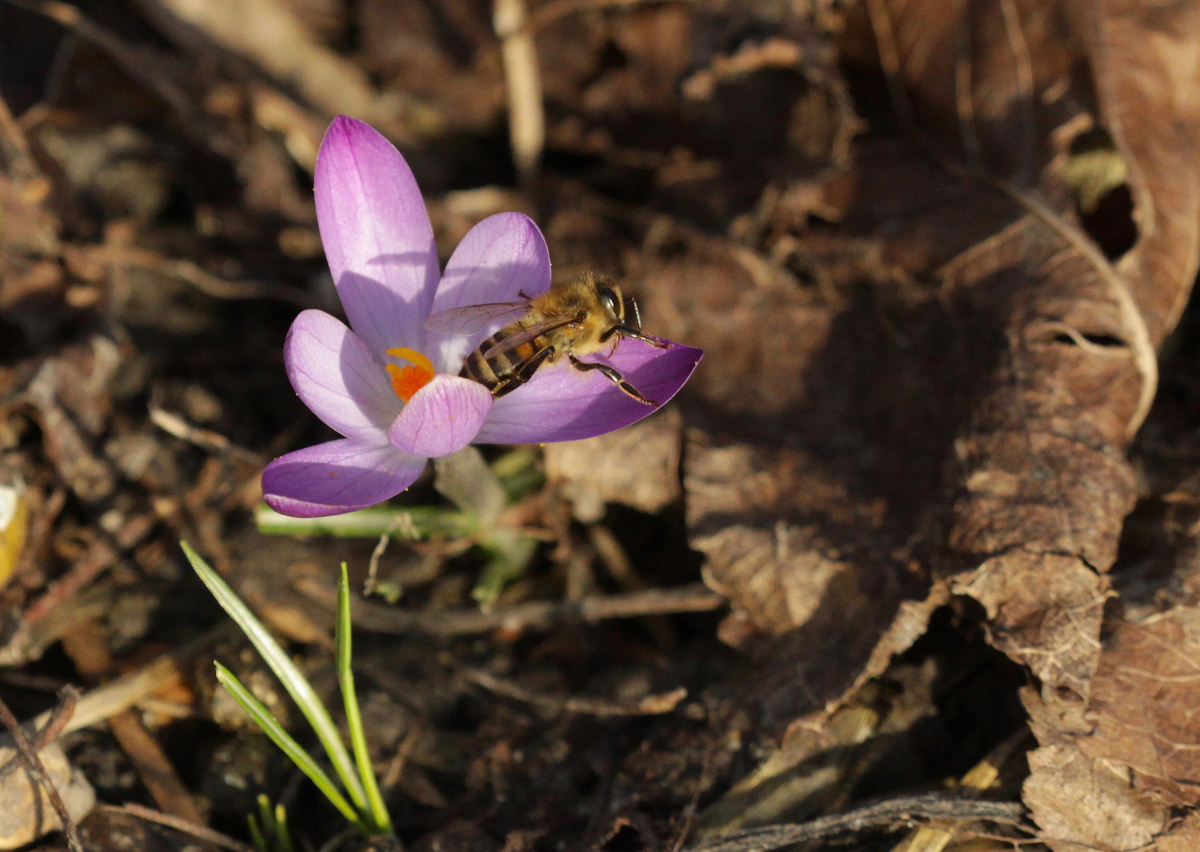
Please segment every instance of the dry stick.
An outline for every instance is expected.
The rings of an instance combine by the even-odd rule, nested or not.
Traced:
[[[1027,728],[1022,727],[996,746],[979,762],[963,776],[960,782],[960,790],[967,796],[979,796],[994,785],[1004,767],[1016,752],[1030,740],[1032,735]],[[956,837],[956,833],[935,822],[920,827],[905,839],[892,848],[892,852],[940,852]]]
[[[1060,236],[1092,266],[1118,307],[1127,343],[1131,348],[1135,366],[1142,380],[1138,403],[1126,426],[1126,438],[1132,438],[1148,414],[1156,393],[1158,378],[1157,354],[1151,340],[1146,322],[1126,283],[1099,249],[1079,228],[1056,213],[1032,195],[998,178],[955,162],[941,152],[934,142],[918,132],[913,110],[904,87],[895,35],[883,0],[866,0],[893,106],[902,124],[925,153],[950,174],[961,180],[985,184],[1005,195]]]
[[[526,30],[537,31],[564,17],[591,11],[626,10],[644,6],[693,5],[698,0],[549,0],[531,13],[525,25]]]
[[[66,723],[62,732],[67,733],[100,723],[135,705],[159,689],[177,680],[181,676],[182,665],[224,637],[236,634],[238,628],[231,622],[224,622],[195,639],[161,656],[141,669],[129,673],[89,691],[78,700],[74,713]],[[54,717],[51,711],[36,717],[35,723],[45,725]]]
[[[147,513],[130,518],[114,533],[90,538],[88,551],[70,567],[66,573],[52,582],[44,593],[26,608],[17,631],[0,651],[0,664],[12,664],[22,662],[37,639],[38,622],[49,621],[58,609],[104,571],[121,560],[121,555],[143,540],[157,521],[156,517]]]
[[[402,518],[409,517],[405,514],[397,514],[392,520],[381,535],[369,559],[367,575],[363,587],[363,595],[372,595],[376,590],[379,564],[390,542],[392,535],[400,525]]]
[[[58,818],[71,852],[85,852],[76,827],[57,789],[49,777],[38,753],[34,748],[24,730],[5,702],[0,697],[0,720],[10,732],[16,745],[20,759],[35,778],[46,794]]]
[[[423,731],[420,722],[413,725],[397,749],[396,753],[390,761],[380,784],[389,795],[400,781],[408,761],[418,742]]]
[[[197,115],[186,93],[162,74],[151,73],[147,68],[145,57],[125,44],[114,34],[86,16],[76,7],[58,0],[2,0],[10,5],[49,18],[105,52],[129,75],[155,93],[167,104],[190,135],[218,153],[229,154],[230,143],[211,130],[201,116]]]
[[[143,726],[137,714],[129,709],[111,717],[108,721],[110,730],[121,749],[128,757],[135,771],[159,809],[187,823],[198,824],[203,823],[203,817],[194,798],[184,785],[159,742]]]
[[[151,404],[148,410],[151,422],[171,435],[206,450],[220,454],[227,454],[251,463],[262,464],[265,460],[256,453],[233,443],[229,439],[217,432],[194,426],[181,416]]]
[[[499,678],[482,670],[454,666],[459,674],[466,680],[492,692],[526,703],[555,714],[568,713],[606,717],[619,717],[659,715],[671,712],[687,694],[687,689],[680,687],[668,692],[646,696],[635,704],[619,704],[603,700],[571,697],[561,698],[534,693],[509,680]],[[454,662],[446,660],[452,667]]]
[[[62,612],[59,608],[77,595],[82,588],[119,560],[119,555],[107,542],[97,539],[91,542],[91,546],[87,553],[74,563],[65,574],[50,583],[46,591],[29,605],[22,615],[19,627],[0,651],[0,665],[13,665],[26,662],[32,656],[31,649],[40,647],[46,639],[46,627],[54,628],[61,627],[61,621],[56,625],[56,618]],[[54,640],[59,637],[51,630]]]
[[[61,734],[75,709],[78,693],[73,687],[67,687],[62,690],[58,705],[49,711],[44,725],[39,728],[36,724],[37,719],[32,723],[26,723],[25,727],[33,726],[35,735],[32,746],[39,753]],[[0,780],[17,770],[18,762],[14,760],[0,766]]]
[[[499,630],[547,629],[561,622],[593,621],[667,614],[712,611],[726,606],[727,600],[700,583],[669,589],[656,589],[609,596],[591,596],[578,601],[558,601],[532,602],[484,611],[472,609],[450,611],[420,612],[400,610],[384,604],[357,599],[351,603],[355,625],[369,631],[390,634],[420,634],[450,636],[484,633]],[[336,591],[310,580],[300,580],[295,584],[298,591],[321,605],[332,608],[336,601]]]
[[[1020,803],[965,800],[938,793],[885,800],[844,812],[797,824],[779,824],[737,832],[690,847],[686,852],[762,852],[840,834],[892,827],[914,819],[963,820],[986,820],[1022,826],[1025,809]]]
[[[967,161],[973,164],[982,163],[982,148],[975,125],[975,114],[973,98],[973,83],[970,29],[970,17],[965,12],[968,0],[953,0],[952,5],[955,16],[955,59],[954,72],[956,113],[958,117],[960,137],[963,143]]]
[[[94,250],[110,263],[150,270],[186,283],[212,298],[230,300],[273,299],[302,308],[324,307],[322,300],[291,287],[252,280],[232,281],[209,273],[193,261],[166,257],[156,252],[142,248],[102,246]]]
[[[128,757],[135,771],[160,809],[189,822],[200,823],[204,821],[194,800],[183,784],[158,741],[145,729],[137,715],[130,710],[125,710],[112,716],[108,721],[110,730],[121,749]],[[79,674],[88,681],[97,681],[111,673],[113,663],[106,642],[106,638],[95,619],[85,621],[62,640],[63,649],[73,661]]]
[[[4,98],[0,95],[0,152],[7,161],[14,175],[25,180],[33,180],[41,178],[40,172],[31,154],[28,141],[11,112]]]
[[[222,833],[134,803],[128,803],[122,806],[100,805],[100,810],[116,813],[122,813],[165,826],[190,835],[198,839],[233,852],[258,852],[254,848]]]
[[[715,753],[719,746],[715,744],[705,750],[701,765],[701,770],[688,805],[684,810],[684,822],[677,839],[670,845],[671,852],[680,852],[683,846],[692,830],[699,812],[699,802],[703,793],[710,789],[714,781],[714,761]]]
[[[494,29],[501,42],[501,56],[505,74],[509,111],[509,128],[515,166],[522,180],[527,181],[536,174],[545,141],[545,120],[543,98],[537,55],[532,33],[526,26],[528,16],[524,0],[494,0],[493,15]]]
[[[1014,0],[1000,0],[999,4],[1004,24],[1004,30],[1012,51],[1020,96],[1019,103],[1024,114],[1022,140],[1018,147],[1018,183],[1032,179],[1037,151],[1037,101],[1034,90],[1035,78],[1029,47],[1022,28],[1018,10]]]

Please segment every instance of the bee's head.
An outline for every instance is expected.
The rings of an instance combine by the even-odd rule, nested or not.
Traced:
[[[614,284],[603,284],[598,287],[598,296],[602,305],[611,318],[615,320],[616,324],[623,324],[625,315],[625,308],[624,301],[619,288]]]
[[[603,344],[615,336],[622,338],[626,337],[640,340],[661,349],[664,344],[641,333],[641,318],[637,302],[633,297],[625,298],[620,288],[611,278],[592,278],[591,282],[595,289],[596,296],[612,324],[609,328],[600,335],[599,340]]]

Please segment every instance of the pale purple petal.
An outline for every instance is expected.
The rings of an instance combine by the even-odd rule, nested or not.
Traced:
[[[583,439],[623,428],[654,412],[677,392],[690,376],[703,354],[701,350],[673,343],[666,349],[659,349],[637,340],[623,339],[612,357],[604,357],[605,353],[580,359],[607,363],[622,373],[628,382],[646,397],[657,402],[660,406],[649,406],[632,399],[597,371],[581,373],[564,361],[540,368],[529,382],[510,394],[495,401],[484,425],[474,439],[475,443],[539,443]]]
[[[410,486],[422,472],[427,460],[407,455],[390,446],[368,447],[349,440],[341,439],[306,448],[275,459],[264,470],[262,480],[265,501],[278,512],[295,517],[324,517],[368,507],[393,497]]]
[[[433,313],[470,305],[515,301],[539,295],[550,287],[551,265],[546,243],[536,224],[526,215],[519,213],[499,213],[491,216],[476,224],[461,241],[448,262],[433,302]],[[429,355],[439,371],[457,373],[467,355],[513,318],[493,320],[468,336],[429,333]]]
[[[403,452],[426,457],[440,457],[459,450],[473,440],[492,406],[493,400],[489,391],[482,385],[471,380],[439,373],[411,398],[392,425],[388,436],[392,445]]]
[[[400,401],[393,391],[385,369],[364,342],[339,320],[319,310],[305,310],[294,320],[284,345],[284,358],[289,380],[300,398],[311,411],[327,425],[345,437],[363,444],[378,446],[387,444],[387,430],[401,409]]]
[[[320,232],[328,264],[352,329],[381,355],[387,349],[404,345],[422,351],[425,341],[424,323],[429,315],[439,277],[437,256],[432,230],[421,194],[410,170],[400,153],[380,134],[364,122],[340,116],[331,123],[320,148],[315,173],[315,200]]]

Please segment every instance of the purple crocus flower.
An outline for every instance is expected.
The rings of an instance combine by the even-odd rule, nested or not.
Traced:
[[[627,426],[656,410],[627,396],[597,371],[579,372],[564,362],[542,366],[526,384],[496,400],[484,385],[458,375],[466,356],[511,319],[494,321],[470,335],[447,335],[425,328],[431,314],[468,305],[513,301],[538,295],[550,287],[550,263],[545,241],[533,221],[518,212],[493,215],[470,229],[441,274],[432,230],[416,180],[399,152],[368,124],[341,116],[330,125],[319,152],[315,176],[316,210],[326,257],[351,327],[325,312],[307,309],[296,318],[285,341],[284,359],[291,384],[306,406],[343,438],[293,452],[272,461],[263,472],[264,499],[274,510],[295,517],[316,517],[343,513],[381,503],[412,485],[430,458],[450,454],[470,443],[540,443],[588,438]],[[649,398],[666,403],[688,379],[702,355],[700,350],[667,341],[662,349],[626,337],[604,358]]]

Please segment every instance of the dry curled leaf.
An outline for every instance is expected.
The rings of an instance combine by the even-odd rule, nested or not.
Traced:
[[[990,642],[1035,674],[1042,709],[1035,730],[1048,752],[1033,755],[1035,766],[1060,766],[1079,783],[1060,785],[1033,812],[1051,838],[1069,817],[1062,797],[1106,803],[1112,825],[1091,824],[1090,841],[1119,848],[1150,839],[1165,827],[1162,808],[1146,806],[1120,774],[1098,777],[1073,738],[1088,728],[1111,568],[1137,485],[1125,453],[1158,390],[1156,349],[1178,320],[1196,274],[1200,236],[1200,103],[1193,83],[1200,55],[1200,11],[1189,5],[1100,4],[868,0],[843,41],[848,58],[878,66],[903,132],[858,139],[847,179],[853,189],[835,230],[868,248],[834,266],[812,230],[766,235],[757,265],[738,260],[738,251],[693,251],[655,273],[651,311],[657,325],[711,351],[694,382],[700,430],[685,452],[688,516],[694,544],[707,555],[706,578],[764,631],[781,632],[817,623],[835,605],[846,615],[842,635],[880,637],[895,608],[871,596],[901,587],[912,557],[985,608]],[[1107,181],[1108,195],[1130,199],[1124,214],[1106,195],[1085,198],[1070,168],[1078,140],[1090,134],[1124,165],[1124,184]],[[1084,207],[1128,228],[1105,231]]]
[[[1042,731],[1042,737],[1058,735],[1059,743],[1044,746],[1031,757],[1031,775],[1025,786],[1025,798],[1048,836],[1065,848],[1073,841],[1113,849],[1136,849],[1146,844],[1165,827],[1170,808],[1194,808],[1200,799],[1200,730],[1194,709],[1200,704],[1197,670],[1200,665],[1200,611],[1193,607],[1179,607],[1139,623],[1117,622],[1109,632],[1092,681],[1088,717],[1092,727],[1079,737],[1064,737],[1061,724]]]
[[[575,515],[582,520],[594,522],[602,517],[605,503],[620,503],[647,513],[656,513],[679,500],[681,491],[679,466],[683,424],[677,410],[669,409],[660,415],[649,418],[625,429],[592,439],[546,445],[545,460],[547,476],[574,505]]]

